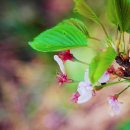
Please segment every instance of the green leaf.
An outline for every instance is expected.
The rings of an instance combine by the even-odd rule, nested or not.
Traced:
[[[89,72],[89,77],[91,81],[93,84],[97,82],[99,79],[109,67],[112,63],[116,56],[117,55],[114,49],[110,47],[109,47],[104,51],[102,52],[93,59],[89,66],[89,70],[90,74]]]
[[[81,31],[82,30],[77,28],[78,24],[77,26],[67,23],[63,22],[59,24],[51,29],[48,30],[43,32],[35,38],[34,39],[32,42],[29,42],[30,46],[34,49],[39,51],[46,52],[60,51],[69,49],[78,47],[87,46],[88,43],[86,35]]]
[[[130,26],[130,1],[128,0],[108,0],[109,2],[108,7],[109,5],[109,14],[111,15],[109,15],[112,22],[117,25],[117,28],[119,25],[119,30],[124,31],[126,31]]]
[[[81,21],[77,19],[72,18],[70,19],[64,21],[64,22],[74,26],[76,27],[83,33],[88,37],[89,37],[89,35],[86,25]]]
[[[93,21],[93,22],[100,23],[99,20],[99,19],[95,13],[88,5],[85,1],[86,0],[74,0],[75,6],[74,10],[80,14],[81,15],[82,15],[87,18]]]
[[[127,31],[127,33],[129,33],[130,35],[130,27]]]
[[[123,31],[126,31],[130,26],[130,2],[127,0],[115,0],[115,3],[117,15],[118,20],[120,29]]]
[[[118,26],[117,13],[116,15],[115,4],[115,0],[108,0],[108,6],[107,10],[108,16],[111,22],[115,24],[117,26]]]

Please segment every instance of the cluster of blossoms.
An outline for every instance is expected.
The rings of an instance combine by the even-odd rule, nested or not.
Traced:
[[[77,89],[77,92],[73,93],[71,98],[72,102],[79,104],[80,104],[84,103],[88,101],[96,94],[96,90],[92,84],[89,78],[89,69],[86,69],[84,76],[84,80],[79,82]],[[64,64],[67,60],[76,61],[76,58],[70,52],[70,50],[66,50],[68,51],[61,52],[56,55],[54,55],[54,59],[58,64],[60,68],[61,72],[57,74],[57,80],[59,84],[59,85],[63,85],[65,83],[70,83],[75,82],[71,79],[69,79],[65,70]],[[118,94],[113,95],[115,96],[110,96],[108,99],[108,104],[110,105],[113,115],[116,115],[120,113],[120,102],[118,100]],[[116,75],[120,73],[120,68],[118,68],[115,72],[115,69],[112,65],[101,77],[98,81],[101,85],[105,85],[109,80],[110,78],[110,74],[114,74]]]
[[[45,52],[51,52],[63,50],[66,48],[88,47],[88,39],[95,40],[98,42],[104,42],[104,46],[107,49],[103,49],[99,54],[94,57],[89,65],[86,63],[77,59],[71,54],[70,50],[68,50],[61,52],[54,56],[54,59],[58,64],[60,68],[61,72],[57,74],[57,78],[59,85],[63,85],[65,83],[71,83],[78,82],[69,78],[65,70],[64,64],[67,60],[76,61],[85,64],[89,66],[85,71],[84,80],[79,82],[76,92],[72,94],[72,101],[78,104],[84,103],[90,100],[96,93],[96,91],[108,86],[122,82],[126,82],[129,83],[127,87],[117,94],[108,98],[108,103],[111,107],[115,115],[119,114],[120,110],[120,103],[118,100],[119,95],[123,92],[130,87],[130,35],[129,38],[128,43],[126,42],[125,35],[130,34],[130,16],[129,18],[130,10],[130,2],[127,0],[114,0],[109,0],[108,5],[108,13],[110,16],[110,21],[116,25],[117,33],[115,38],[113,39],[111,34],[110,36],[104,25],[97,15],[85,1],[86,0],[74,0],[75,5],[73,10],[80,15],[98,24],[102,29],[105,35],[105,40],[103,37],[103,40],[92,36],[89,34],[87,26],[80,20],[75,18],[71,18],[63,21],[59,24],[54,27],[53,28],[41,33],[31,42],[28,43],[32,48],[38,51]],[[111,76],[119,80],[116,82],[112,82],[108,83]],[[113,8],[116,10],[113,12]],[[109,66],[113,63],[113,66]]]

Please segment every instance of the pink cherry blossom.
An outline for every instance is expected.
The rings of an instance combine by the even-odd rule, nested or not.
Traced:
[[[78,86],[78,89],[77,90],[80,95],[78,98],[77,103],[79,104],[84,103],[88,101],[92,98],[93,94],[93,89],[91,83],[89,79],[89,75],[88,77],[89,73],[88,75],[88,70],[86,70],[84,78],[84,81],[81,81]]]
[[[119,114],[121,110],[120,109],[120,102],[118,101],[116,96],[111,96],[108,100],[108,104],[110,105],[112,113],[111,111],[111,115],[118,115]]]
[[[65,83],[71,83],[73,81],[70,79],[68,79],[67,75],[62,73],[57,73],[57,76],[56,77],[59,84],[59,85],[63,85]]]
[[[79,104],[84,103],[90,100],[92,97],[93,95],[94,97],[95,93],[92,87],[92,84],[89,78],[89,71],[88,68],[85,72],[84,81],[82,81],[79,83],[78,88],[77,90],[80,95],[78,98],[77,103]],[[102,77],[98,80],[100,83],[104,83],[108,81],[110,77],[108,72],[105,72]]]
[[[59,57],[58,55],[54,55],[54,59],[58,64],[60,68],[61,72],[62,73],[57,73],[57,80],[59,84],[59,85],[63,85],[65,83],[69,83],[73,81],[70,79],[69,80],[65,71],[65,68],[63,62]]]
[[[84,85],[81,83],[80,83],[77,90],[78,91],[80,95],[77,102],[79,104],[84,103],[88,101],[92,98],[93,94],[93,93],[92,89],[91,89],[84,84]],[[81,86],[80,87],[80,85],[81,85]]]

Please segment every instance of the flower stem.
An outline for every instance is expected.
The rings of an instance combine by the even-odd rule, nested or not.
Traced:
[[[130,78],[126,77],[123,77],[115,73],[114,75],[118,76],[120,78],[124,79],[128,81],[130,81]]]
[[[106,85],[94,86],[95,90],[99,90],[108,86],[114,85],[120,83],[127,81],[128,80],[123,80],[121,81],[113,82],[105,84]]]
[[[128,44],[130,44],[130,36],[129,34],[129,39]]]
[[[118,96],[128,89],[130,86],[129,84],[127,87],[117,94],[116,95]]]
[[[118,27],[116,31],[115,40],[119,39],[118,38]]]
[[[75,58],[75,62],[76,61],[80,63],[86,65],[90,65],[88,63],[81,61]]]
[[[117,44],[117,48],[118,54],[120,52],[120,48],[121,38],[121,32],[119,35],[119,40]]]
[[[122,34],[123,44],[123,49],[125,53],[126,47],[125,42],[124,31]]]

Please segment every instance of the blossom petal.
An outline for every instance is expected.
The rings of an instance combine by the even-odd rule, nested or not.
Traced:
[[[54,59],[58,64],[62,73],[65,74],[66,74],[65,71],[64,65],[62,60],[60,59],[58,55],[54,55]]]
[[[91,82],[89,78],[89,71],[88,68],[85,72],[85,74],[84,79],[87,85],[87,86],[91,86],[92,83]]]
[[[80,95],[77,102],[79,104],[84,103],[88,101],[92,98],[92,90],[87,89],[87,88],[88,87],[84,86],[79,86],[77,90],[78,91]],[[80,85],[82,84],[82,83],[84,82],[80,83]],[[83,85],[84,85],[85,84],[83,84]]]
[[[108,99],[108,104],[110,105],[112,112],[111,114],[114,115],[118,115],[119,114],[121,110],[120,109],[120,105],[119,107],[120,102],[117,101],[119,100],[112,98],[114,97],[112,97]]]
[[[105,72],[102,77],[97,81],[100,83],[106,83],[108,80],[109,82],[110,76],[108,72]]]
[[[87,82],[81,81],[78,86],[78,88],[80,88],[84,87],[85,88],[86,87],[86,83]]]
[[[119,105],[117,104],[115,104],[112,109],[113,109],[114,114],[117,115],[119,114],[121,110],[120,109]]]

